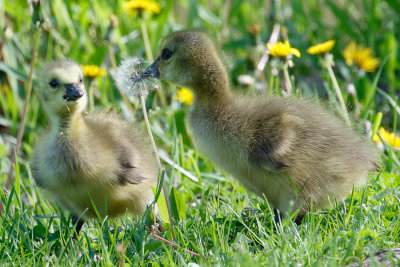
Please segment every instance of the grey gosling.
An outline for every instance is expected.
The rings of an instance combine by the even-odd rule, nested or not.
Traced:
[[[148,203],[155,198],[150,186],[157,187],[158,168],[151,148],[136,126],[126,122],[111,112],[106,113],[96,112],[84,115],[87,103],[87,97],[81,68],[75,61],[61,60],[49,63],[38,75],[39,83],[37,94],[49,120],[49,129],[36,141],[33,157],[33,175],[37,184],[51,194],[57,202],[72,212],[74,225],[77,221],[76,235],[83,225],[83,219],[78,221],[78,216],[85,211],[84,218],[97,217],[92,202],[101,215],[107,214],[110,218],[122,215],[127,211],[136,216],[141,216],[146,209]]]
[[[193,141],[201,153],[210,159],[218,166],[238,179],[248,188],[262,197],[266,197],[271,206],[284,217],[290,209],[299,210],[297,218],[298,223],[311,206],[315,209],[327,207],[331,201],[344,199],[352,190],[353,185],[359,186],[365,183],[369,171],[375,169],[378,154],[373,145],[356,134],[350,127],[315,103],[299,99],[265,96],[252,97],[235,95],[231,90],[228,74],[216,51],[213,43],[204,33],[193,31],[181,31],[169,36],[162,42],[159,57],[143,72],[143,76],[160,78],[193,89],[194,101],[188,120]]]

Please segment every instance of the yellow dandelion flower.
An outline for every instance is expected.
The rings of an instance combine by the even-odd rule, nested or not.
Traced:
[[[352,66],[355,64],[360,68],[367,72],[371,72],[375,70],[379,65],[380,64],[380,60],[379,59],[372,56],[373,52],[371,48],[364,47],[363,45],[356,45],[355,42],[351,42],[343,51],[342,53],[347,65]]]
[[[393,147],[400,148],[400,136],[397,136],[394,132],[390,132],[386,131],[383,127],[379,127],[379,132],[383,140]],[[374,134],[373,140],[376,142],[381,143],[381,140],[377,134],[375,136]]]
[[[86,77],[93,78],[101,76],[103,76],[107,75],[107,70],[103,69],[96,65],[83,65],[82,67],[84,76]]]
[[[356,53],[357,47],[355,43],[353,42],[352,42],[343,50],[342,54],[345,59],[347,65],[351,66],[354,65],[354,56]]]
[[[359,67],[367,72],[372,72],[379,66],[380,62],[380,60],[378,58],[368,57],[358,63]]]
[[[192,105],[193,101],[193,93],[188,89],[184,87],[177,91],[177,94],[175,98],[181,102],[182,103],[188,105]]]
[[[145,11],[151,14],[156,14],[160,13],[161,8],[160,4],[154,1],[150,0],[132,0],[125,2],[123,5],[124,9],[129,11],[133,14],[140,12]]]
[[[273,56],[283,58],[291,54],[295,55],[296,57],[300,57],[301,55],[299,50],[295,48],[292,48],[288,40],[284,41],[286,42],[278,42],[274,44],[267,43],[267,49],[268,47],[267,53]]]
[[[323,54],[327,52],[331,51],[334,46],[335,42],[334,40],[330,40],[325,42],[317,44],[308,48],[307,51],[310,54],[314,55]]]

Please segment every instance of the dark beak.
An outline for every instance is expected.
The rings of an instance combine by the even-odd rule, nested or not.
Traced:
[[[159,58],[157,58],[152,64],[143,71],[142,76],[144,78],[160,78],[160,72],[157,67],[157,64],[159,60]]]
[[[66,100],[69,101],[73,101],[77,100],[83,96],[84,94],[84,93],[77,85],[73,84],[65,84],[64,86],[66,90],[66,94],[62,97]]]

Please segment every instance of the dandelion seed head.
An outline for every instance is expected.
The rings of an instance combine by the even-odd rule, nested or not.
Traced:
[[[152,91],[154,87],[159,86],[155,82],[148,78],[143,76],[142,72],[145,61],[141,58],[135,57],[131,57],[122,61],[115,71],[112,76],[118,89],[123,93],[130,96],[147,95],[149,87]]]

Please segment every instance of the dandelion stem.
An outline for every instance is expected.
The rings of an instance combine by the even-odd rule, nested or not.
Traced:
[[[163,170],[160,159],[159,155],[154,139],[150,126],[147,113],[145,102],[145,96],[141,94],[140,97],[142,104],[142,108],[145,122],[147,131],[150,138],[151,144],[154,152],[156,156],[156,160],[159,168],[159,173],[161,174]],[[174,242],[176,241],[176,239],[174,231],[174,225],[172,217],[171,209],[170,204],[168,191],[165,184],[164,180],[162,187],[163,185],[163,190],[166,203],[170,222],[171,226],[171,230]]]
[[[146,25],[144,20],[142,19],[140,19],[140,22],[142,34],[143,39],[146,52],[147,59],[152,62],[154,60],[148,34]]]
[[[94,101],[93,88],[93,84],[92,86],[93,79],[90,79],[90,81],[88,87],[88,94],[89,102],[88,100],[89,104],[89,111],[92,111],[94,107]]]
[[[288,69],[288,63],[286,62],[283,67],[283,71],[286,83],[286,86],[285,86],[288,96],[290,96],[292,91],[292,85],[289,74]]]
[[[383,115],[382,112],[378,112],[373,123],[373,126],[371,138],[373,141],[373,139],[377,133],[379,128],[380,127]]]
[[[225,4],[225,8],[224,13],[225,14],[223,19],[223,23],[220,31],[221,35],[220,39],[219,40],[219,47],[222,47],[223,43],[225,39],[225,32],[227,28],[229,20],[230,13],[232,5],[232,0],[227,0]]]
[[[263,84],[265,88],[269,88],[268,87],[263,71],[267,63],[269,58],[269,54],[265,52],[264,51],[263,55],[258,63],[257,62],[256,68],[256,72],[260,80]],[[278,23],[275,23],[273,27],[273,28],[272,32],[268,41],[268,43],[273,44],[275,44],[278,39],[279,36],[280,26]],[[271,80],[270,78],[269,89],[272,95],[273,89],[271,85]]]
[[[269,89],[269,93],[272,95],[273,94],[273,90],[274,86],[275,77],[271,74],[269,77],[268,87],[265,87]],[[268,93],[267,89],[266,92]]]
[[[108,46],[108,48],[109,56],[111,64],[113,70],[116,70],[117,69],[117,65],[115,57],[114,48],[113,50],[113,45],[110,43]]]
[[[324,62],[327,69],[330,77],[332,81],[335,92],[342,110],[342,113],[345,120],[348,125],[350,125],[351,124],[347,109],[341,92],[340,88],[332,68],[332,65],[327,56],[325,56],[325,58]]]
[[[2,60],[3,49],[5,42],[6,38],[6,34],[7,26],[5,26],[3,30],[3,34],[2,39],[0,45],[0,63]]]
[[[8,190],[13,179],[14,166],[16,162],[17,155],[19,152],[21,145],[24,133],[26,122],[27,113],[30,99],[32,92],[33,77],[33,73],[37,59],[39,46],[40,36],[40,29],[36,28],[34,35],[34,44],[32,58],[26,91],[24,104],[23,111],[21,115],[21,119],[18,130],[16,144],[12,154],[11,164],[9,170],[4,190],[4,192],[8,191]],[[3,205],[0,200],[0,214],[3,210]]]
[[[278,95],[282,94],[281,93],[280,85],[279,81],[279,77],[274,75],[273,74],[274,78],[273,77],[274,81],[273,84],[274,84],[271,90],[271,95],[275,94],[274,93]]]
[[[360,103],[357,96],[357,92],[354,92],[354,94],[352,94],[354,102],[354,109],[353,111],[356,115],[358,118],[360,115]]]
[[[140,21],[142,37],[143,39],[146,52],[146,56],[149,61],[152,62],[154,61],[154,57],[153,56],[151,47],[148,33],[146,25],[144,20],[141,17]],[[156,92],[157,94],[160,98],[162,105],[165,106],[167,105],[167,101],[163,91],[161,90],[157,90]]]

